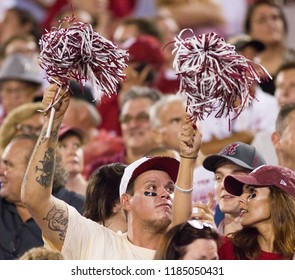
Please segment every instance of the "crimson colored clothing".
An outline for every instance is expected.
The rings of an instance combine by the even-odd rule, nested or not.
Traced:
[[[220,261],[221,260],[236,260],[235,256],[234,255],[233,247],[232,243],[230,239],[226,237],[221,237],[223,238],[223,242],[221,247],[220,247],[218,252]],[[259,260],[283,260],[283,256],[280,254],[270,253],[263,251],[258,259]]]

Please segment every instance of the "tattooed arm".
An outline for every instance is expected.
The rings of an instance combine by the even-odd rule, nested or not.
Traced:
[[[61,101],[54,106],[56,110],[53,120],[51,133],[49,138],[46,137],[47,129],[49,125],[50,112],[45,117],[45,122],[42,131],[31,158],[23,181],[21,196],[23,202],[31,214],[42,230],[43,235],[59,250],[62,248],[68,223],[68,215],[66,203],[51,195],[52,189],[55,165],[56,150],[58,139],[58,130],[62,121],[63,116],[69,104],[69,94],[65,93]],[[43,103],[43,108],[47,108],[53,99],[58,89],[58,85],[50,85],[45,91],[42,103]],[[65,91],[63,88],[59,94],[63,94]]]

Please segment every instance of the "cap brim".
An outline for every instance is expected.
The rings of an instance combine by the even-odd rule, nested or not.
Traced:
[[[203,164],[204,168],[210,171],[215,172],[217,167],[218,162],[219,162],[222,160],[226,160],[233,163],[238,165],[239,166],[250,170],[254,170],[255,169],[244,162],[238,159],[231,157],[219,155],[211,155],[204,159]]]
[[[254,177],[250,175],[233,175],[235,176],[230,175],[226,177],[224,181],[224,186],[227,192],[231,194],[236,196],[240,196],[243,192],[243,187],[245,184],[250,185],[258,186],[262,185],[258,183],[255,177]]]
[[[179,166],[179,161],[174,158],[170,157],[154,157],[144,162],[140,165],[134,170],[130,179],[129,182],[130,183],[135,180],[138,176],[147,171],[152,170],[160,170],[165,172],[169,175],[173,182],[176,182]]]

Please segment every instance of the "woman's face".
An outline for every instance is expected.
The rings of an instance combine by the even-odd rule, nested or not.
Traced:
[[[277,8],[264,4],[257,7],[253,12],[251,18],[249,35],[254,38],[261,40],[264,44],[268,45],[281,42],[285,42],[284,41],[286,35],[286,31],[284,29],[284,23]]]
[[[194,240],[191,244],[187,245],[185,249],[185,253],[182,259],[185,260],[216,260],[219,258],[218,255],[218,249],[217,244],[215,240],[209,239],[197,238],[199,239]]]
[[[260,188],[248,185],[243,186],[243,194],[239,197],[240,201],[240,222],[242,226],[249,226],[253,227],[258,228],[262,225],[271,223],[270,203],[269,198],[270,191],[269,187],[258,187]]]

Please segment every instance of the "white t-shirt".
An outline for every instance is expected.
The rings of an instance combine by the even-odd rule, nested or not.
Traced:
[[[82,216],[73,207],[68,205],[69,221],[65,241],[61,252],[65,259],[72,260],[152,260],[156,251],[136,246],[129,242],[126,233],[120,234],[114,232],[93,221]],[[44,238],[45,246],[51,249],[55,249],[50,242]]]

